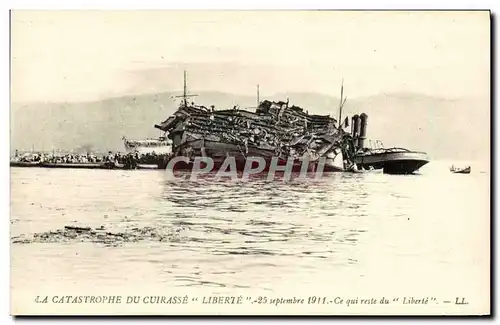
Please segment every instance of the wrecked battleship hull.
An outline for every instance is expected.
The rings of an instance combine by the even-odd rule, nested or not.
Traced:
[[[318,157],[292,157],[289,155],[280,154],[279,150],[270,147],[266,148],[254,146],[243,146],[238,143],[231,143],[208,140],[204,138],[187,142],[179,149],[179,156],[186,157],[188,161],[179,160],[173,161],[176,156],[172,156],[165,161],[163,168],[169,168],[175,171],[191,171],[194,169],[202,169],[210,172],[223,171],[232,168],[239,172],[250,169],[254,170],[260,168],[263,172],[267,172],[274,166],[282,170],[287,166],[293,172],[300,172],[302,171],[313,172],[320,170],[324,172],[337,172],[344,171],[343,160],[343,156],[341,152],[335,157],[322,159]],[[211,169],[204,160],[209,160],[213,165]],[[196,166],[196,157],[198,161]],[[258,158],[261,162],[256,161]],[[260,164],[264,164],[263,168]]]
[[[239,171],[244,171],[247,166],[248,159],[257,157],[265,161],[264,172],[273,166],[285,167],[288,161],[293,161],[291,171],[312,171],[320,169],[325,172],[346,171],[353,163],[354,151],[350,134],[335,126],[336,120],[330,116],[310,115],[297,106],[288,107],[288,103],[263,101],[255,112],[236,109],[219,111],[201,106],[189,106],[184,104],[169,118],[155,127],[167,133],[173,144],[173,152],[164,162],[161,167],[176,170],[190,170],[208,167],[199,163],[202,156],[213,161],[212,170],[219,170],[227,165],[226,161],[229,156],[236,162],[232,165]],[[256,168],[256,163],[252,162],[252,168]],[[184,157],[181,162],[178,157]],[[303,166],[306,160],[308,166]]]
[[[200,157],[201,159],[197,164],[194,159],[189,161],[190,162],[179,161],[171,165],[165,164],[161,169],[168,168],[174,171],[185,171],[202,170],[210,172],[226,171],[234,167],[229,167],[227,162],[227,158],[218,158],[212,159],[213,165],[209,170],[208,162],[202,161],[204,157]],[[294,173],[304,172],[340,172],[344,171],[344,168],[334,164],[329,164],[327,160],[325,164],[317,162],[305,162],[299,159],[294,159],[290,165],[289,170]],[[234,166],[236,172],[242,172],[251,169],[253,170],[258,169],[260,170],[260,164],[253,159],[249,160],[244,157],[235,157],[235,162]],[[272,168],[273,164],[277,166],[276,170],[282,170],[287,166],[288,160],[281,158],[277,158],[277,163],[273,162],[272,159],[264,159],[265,165],[260,172],[265,173],[269,172]]]

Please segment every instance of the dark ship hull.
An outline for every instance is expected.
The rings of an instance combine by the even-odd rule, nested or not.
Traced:
[[[337,160],[325,158],[322,163],[320,160],[309,157],[309,161],[299,157],[277,156],[275,148],[264,148],[253,146],[248,146],[244,152],[240,144],[214,141],[204,139],[197,142],[190,142],[188,148],[190,149],[188,154],[182,156],[188,158],[188,161],[178,161],[169,166],[170,160],[166,159],[160,168],[171,168],[174,170],[191,170],[194,168],[195,160],[198,156],[199,163],[198,168],[207,168],[207,163],[204,158],[210,158],[210,163],[213,165],[210,171],[215,172],[215,171],[224,170],[228,167],[228,157],[234,162],[234,166],[237,171],[242,171],[246,168],[257,169],[259,165],[255,158],[261,158],[264,163],[261,171],[265,172],[269,171],[272,165],[282,168],[288,164],[292,172],[302,172],[300,171],[314,172],[320,170],[324,172],[337,172],[344,171],[343,161],[339,159],[342,155]]]
[[[369,150],[357,155],[354,160],[359,169],[372,170],[383,169],[383,172],[387,174],[412,174],[429,162],[427,154],[422,152],[416,152],[401,148],[393,148],[389,149],[383,149]]]

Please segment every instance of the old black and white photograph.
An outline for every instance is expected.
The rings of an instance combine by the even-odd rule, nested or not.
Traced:
[[[488,10],[456,11],[243,10],[15,10],[10,11],[10,309],[11,315],[476,315],[490,315],[491,53],[491,14]]]

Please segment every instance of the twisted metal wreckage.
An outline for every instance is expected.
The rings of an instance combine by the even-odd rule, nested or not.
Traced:
[[[272,161],[276,159],[278,167],[293,161],[292,171],[302,171],[302,164],[307,164],[307,171],[314,171],[321,167],[323,171],[348,171],[356,169],[354,161],[356,151],[366,135],[366,113],[356,118],[351,133],[344,131],[344,127],[348,127],[348,119],[341,125],[337,125],[337,120],[327,115],[313,115],[294,105],[290,106],[288,101],[273,102],[266,100],[260,101],[257,87],[257,107],[255,112],[239,109],[236,105],[233,109],[215,110],[215,106],[207,107],[188,103],[188,97],[195,96],[186,94],[186,72],[184,78],[184,90],[183,99],[177,111],[162,123],[155,125],[156,128],[168,133],[168,138],[172,140],[172,153],[163,165],[168,166],[168,160],[178,156],[187,157],[188,161],[177,161],[173,169],[192,169],[195,157],[207,157],[213,160],[213,170],[220,169],[227,157],[234,157],[238,171],[244,170],[248,158],[253,157],[263,158],[267,163],[263,171],[268,170]],[[341,95],[339,121],[342,121],[342,108],[345,103],[342,86]]]

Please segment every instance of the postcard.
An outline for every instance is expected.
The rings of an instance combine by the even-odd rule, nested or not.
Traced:
[[[491,315],[490,299],[491,69],[491,15],[489,11],[419,11],[247,10],[51,11],[11,10],[10,236],[11,315]]]

